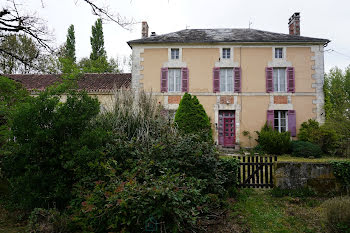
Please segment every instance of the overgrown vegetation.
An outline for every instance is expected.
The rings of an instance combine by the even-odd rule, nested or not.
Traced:
[[[337,179],[339,179],[345,190],[346,189],[349,196],[350,188],[350,161],[334,161],[332,162],[331,163],[334,171],[334,175],[335,175]]]
[[[238,164],[236,160],[223,160],[218,158],[213,144],[203,140],[203,134],[187,133],[178,130],[163,112],[162,108],[153,97],[140,92],[137,99],[132,92],[118,91],[115,95],[115,103],[111,106],[109,111],[99,114],[99,102],[85,93],[55,89],[50,89],[31,99],[15,110],[11,123],[11,134],[8,139],[7,152],[1,159],[2,168],[9,183],[9,199],[13,206],[29,211],[33,210],[30,220],[31,226],[55,231],[57,222],[63,221],[69,229],[64,231],[103,232],[140,232],[145,230],[146,223],[151,219],[168,232],[198,231],[202,230],[201,220],[209,218],[222,207],[224,198],[235,193]],[[64,92],[67,96],[66,102],[60,102],[60,96]]]
[[[175,121],[181,131],[187,134],[199,134],[201,137],[201,139],[209,142],[212,141],[212,131],[210,121],[208,116],[196,96],[192,96],[191,94],[185,93],[180,102],[179,107],[175,115]]]
[[[290,132],[279,132],[275,130],[270,126],[266,123],[265,124],[260,131],[256,131],[258,137],[256,140],[258,143],[257,149],[261,150],[267,153],[277,155],[285,154],[289,152],[291,143],[290,138]]]

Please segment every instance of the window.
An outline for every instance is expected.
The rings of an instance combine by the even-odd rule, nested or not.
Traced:
[[[225,59],[229,59],[231,56],[231,49],[229,48],[223,48],[222,53],[222,58]]]
[[[168,72],[168,91],[171,92],[181,92],[181,69],[169,69]]]
[[[288,131],[288,124],[287,119],[288,119],[287,115],[287,111],[274,111],[274,129],[279,131],[280,132],[284,132]]]
[[[179,59],[179,49],[171,49],[171,59]]]
[[[283,58],[283,48],[275,48],[275,58]]]
[[[286,69],[284,68],[274,68],[273,71],[273,75],[274,91],[277,92],[286,92],[287,89],[286,84],[287,86],[286,77]]]
[[[233,85],[233,69],[226,68],[222,68],[221,70],[220,68],[220,92],[233,92],[234,88]]]

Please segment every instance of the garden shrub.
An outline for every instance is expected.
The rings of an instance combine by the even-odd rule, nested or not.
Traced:
[[[303,141],[297,140],[299,141],[292,141],[291,144],[292,151],[292,155],[298,157],[302,157],[306,158],[311,157],[317,158],[321,157],[323,153],[320,147],[310,142]]]
[[[339,233],[349,233],[350,231],[350,199],[349,195],[344,197],[337,197],[329,200],[324,203],[323,205],[325,212],[326,218],[326,222],[327,226],[330,231],[330,232]]]
[[[272,154],[279,155],[284,154],[289,152],[291,143],[290,138],[290,132],[279,132],[275,130],[270,126],[266,123],[265,123],[260,132],[256,131],[258,138],[255,140],[258,142],[258,146],[259,148],[267,153]]]
[[[60,103],[60,93],[54,89],[41,92],[39,96],[26,103],[22,104],[13,114],[11,125],[11,136],[8,144],[10,153],[5,154],[1,159],[2,170],[9,183],[10,198],[18,207],[30,210],[36,207],[51,207],[55,206],[60,209],[64,208],[71,198],[72,185],[83,176],[92,176],[98,171],[93,167],[93,163],[101,154],[98,150],[104,134],[95,129],[90,127],[90,121],[99,113],[99,104],[97,100],[90,97],[85,93],[70,92],[65,103]]]
[[[350,161],[333,161],[331,162],[334,172],[334,174],[339,181],[340,181],[343,186],[343,188],[347,190],[348,194],[349,193],[350,187]]]
[[[298,139],[302,141],[311,142],[311,143],[319,145],[324,153],[329,154],[333,154],[337,153],[337,149],[339,146],[338,139],[339,141],[339,136],[338,136],[336,131],[328,125],[328,123],[325,124],[320,126],[318,122],[310,118],[307,122],[303,122],[299,131],[298,135]]]
[[[208,116],[196,96],[192,96],[191,94],[185,93],[181,100],[178,108],[175,115],[175,121],[181,131],[187,134],[195,133],[200,135],[202,140],[208,141],[212,141],[212,131],[210,121]]]

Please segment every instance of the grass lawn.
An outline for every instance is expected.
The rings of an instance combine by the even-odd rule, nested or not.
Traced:
[[[293,157],[289,155],[281,155],[283,156],[278,156],[278,161],[293,162],[316,162],[321,163],[333,161],[350,161],[350,158],[332,157],[326,157],[316,158],[310,159],[312,158]]]
[[[242,228],[238,232],[269,233],[292,233],[311,232],[315,233],[320,232],[326,232],[324,218],[322,215],[322,204],[327,198],[313,197],[306,197],[302,198],[290,197],[273,197],[270,191],[247,189],[243,189],[236,200],[231,202],[229,207],[230,209],[228,216],[235,224]]]

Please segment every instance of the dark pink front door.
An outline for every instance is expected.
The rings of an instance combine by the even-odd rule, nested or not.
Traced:
[[[235,144],[235,116],[234,111],[219,111],[219,124],[218,131],[219,135],[218,140],[219,138],[219,144],[224,146],[227,147],[233,147]]]

